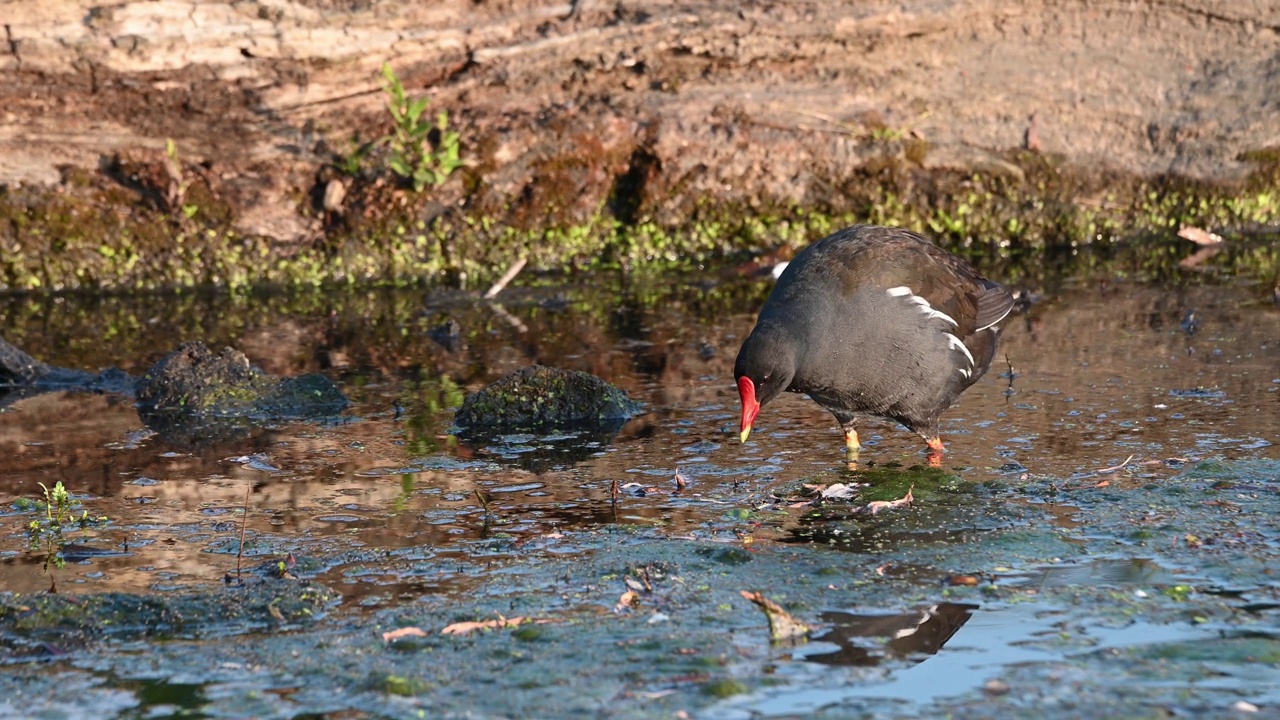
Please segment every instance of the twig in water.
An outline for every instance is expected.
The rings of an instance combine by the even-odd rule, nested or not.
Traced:
[[[236,576],[238,581],[241,576],[242,559],[245,539],[248,513],[249,498],[252,487],[251,483],[246,489],[246,494],[243,509],[242,523],[239,546],[237,556]]]
[[[517,260],[512,265],[501,278],[490,287],[483,296],[484,299],[491,299],[497,296],[519,273],[527,263],[527,259],[522,257]]]
[[[1100,469],[1095,471],[1096,474],[1104,474],[1117,471],[1128,465],[1131,460],[1136,456],[1132,454],[1120,464],[1110,467]]]
[[[494,313],[507,322],[520,333],[524,333],[528,331],[528,327],[518,318],[512,315],[499,303],[492,303],[488,306]]]

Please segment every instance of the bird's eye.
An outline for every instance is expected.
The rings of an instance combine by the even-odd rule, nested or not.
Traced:
[[[771,380],[771,375],[766,375],[760,381],[762,385],[767,383]]]

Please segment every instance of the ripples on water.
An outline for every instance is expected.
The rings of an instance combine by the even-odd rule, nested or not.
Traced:
[[[327,557],[315,571],[347,593],[354,584],[386,585],[409,595],[446,589],[459,581],[440,560],[475,552],[457,541],[499,537],[514,544],[611,523],[660,525],[673,535],[705,532],[735,507],[749,507],[782,482],[841,472],[842,441],[832,417],[802,396],[785,396],[765,409],[747,446],[739,445],[732,359],[769,287],[737,280],[727,285],[691,282],[646,289],[509,291],[501,306],[403,292],[313,301],[301,311],[212,300],[175,308],[158,298],[88,311],[66,298],[36,317],[25,301],[11,299],[2,326],[5,337],[49,363],[91,369],[119,363],[136,374],[184,338],[234,345],[272,373],[322,371],[337,379],[354,403],[338,422],[270,427],[250,438],[203,449],[170,446],[144,429],[130,403],[110,396],[50,394],[24,400],[0,413],[0,488],[10,502],[61,481],[95,514],[111,517],[112,525],[74,541],[114,552],[69,563],[58,579],[62,588],[144,590],[215,581],[234,566],[246,490],[250,509],[245,564],[291,552]],[[1097,469],[1129,463],[1114,483],[1168,477],[1181,458],[1278,457],[1276,423],[1280,402],[1280,313],[1249,285],[1164,289],[1124,284],[1067,290],[1008,321],[1001,353],[992,369],[943,419],[948,465],[968,480],[1090,477]],[[452,406],[467,392],[532,361],[584,370],[605,377],[648,404],[649,413],[630,422],[616,438],[508,436],[471,448],[448,435]],[[6,504],[0,520],[0,588],[28,592],[47,588],[42,555],[26,551],[26,515]],[[862,426],[865,462],[914,464],[924,458],[920,439],[889,422],[872,418]],[[375,548],[408,548],[393,579],[363,564]],[[93,316],[127,324],[117,344],[90,341]],[[456,339],[446,332],[431,333],[451,320],[459,325]],[[620,503],[610,502],[614,481],[624,490]],[[675,493],[677,472],[688,485]],[[1184,320],[1195,310],[1194,334]]]

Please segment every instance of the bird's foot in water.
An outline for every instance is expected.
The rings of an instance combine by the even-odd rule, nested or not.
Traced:
[[[856,430],[849,429],[845,431],[846,451],[846,461],[852,466],[856,465],[859,459],[860,450],[862,449]]]
[[[928,466],[932,468],[938,468],[942,467],[942,460],[945,452],[945,448],[940,438],[934,437],[927,440],[927,445],[929,449],[928,458]]]

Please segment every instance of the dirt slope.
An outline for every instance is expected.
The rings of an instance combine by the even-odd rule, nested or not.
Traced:
[[[117,156],[162,158],[167,137],[231,206],[239,230],[291,240],[315,229],[299,212],[326,176],[317,169],[345,151],[352,130],[368,138],[387,131],[379,67],[390,61],[414,93],[429,93],[461,132],[472,179],[463,193],[481,207],[508,207],[525,224],[585,217],[620,190],[636,199],[612,210],[630,221],[637,213],[678,220],[700,198],[743,203],[831,203],[850,174],[892,152],[925,169],[959,167],[1018,173],[999,153],[1021,147],[1062,158],[1069,165],[1147,176],[1169,173],[1213,180],[1236,180],[1252,167],[1243,157],[1280,144],[1280,6],[1267,0],[1145,0],[1114,2],[956,0],[709,2],[611,2],[302,0],[186,1],[0,0],[6,42],[0,49],[0,185],[56,185],[72,167],[96,170]]]

